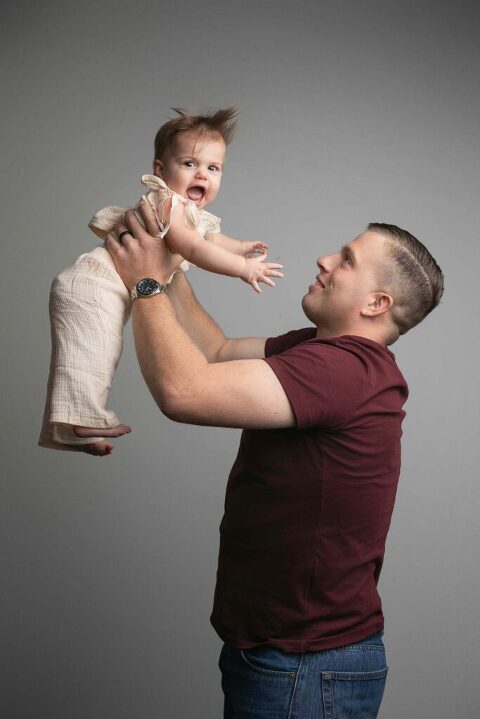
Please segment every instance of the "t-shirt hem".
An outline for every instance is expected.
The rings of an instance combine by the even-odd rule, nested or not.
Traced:
[[[299,653],[325,651],[339,648],[359,642],[378,632],[383,631],[384,627],[383,617],[382,619],[364,626],[354,631],[345,634],[328,637],[313,639],[268,639],[263,642],[253,641],[232,636],[216,627],[212,620],[212,625],[221,640],[237,649],[251,649],[255,647],[265,646],[274,647],[288,653]]]

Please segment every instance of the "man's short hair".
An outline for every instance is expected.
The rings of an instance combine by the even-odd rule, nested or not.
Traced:
[[[226,108],[202,114],[192,114],[180,108],[170,108],[179,115],[163,124],[157,132],[154,145],[155,149],[155,159],[162,161],[168,157],[174,147],[178,134],[188,132],[211,135],[219,135],[228,146],[232,138],[238,114],[238,109],[232,105]]]
[[[410,329],[422,321],[440,302],[444,289],[444,277],[441,269],[433,257],[422,243],[411,234],[395,225],[374,222],[369,224],[367,229],[382,234],[386,241],[386,254],[392,261],[391,266],[386,268],[386,284],[391,287],[394,300],[391,315],[393,321],[400,335],[404,334]]]

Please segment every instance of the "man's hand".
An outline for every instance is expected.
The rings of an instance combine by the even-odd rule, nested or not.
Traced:
[[[73,445],[76,450],[87,453],[94,456],[103,456],[110,455],[114,448],[112,442],[104,438],[117,438],[122,436],[131,432],[131,428],[121,424],[111,429],[86,427],[78,426],[73,426],[72,428],[75,435],[82,438],[97,437],[103,438],[91,444],[77,445]]]
[[[151,277],[163,284],[167,282],[178,268],[183,259],[180,255],[172,253],[163,239],[157,236],[158,232],[158,227],[153,210],[146,201],[141,201],[136,211],[129,210],[124,216],[113,232],[108,233],[105,243],[105,247],[111,255],[116,267],[117,271],[127,288],[131,290],[138,281],[145,277]],[[145,224],[146,230],[142,226],[135,212],[140,214]],[[120,242],[118,236],[126,232],[122,237]]]

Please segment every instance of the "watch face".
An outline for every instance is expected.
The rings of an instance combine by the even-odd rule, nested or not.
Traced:
[[[159,284],[156,280],[149,278],[145,278],[138,282],[136,286],[138,294],[144,296],[148,296],[152,294],[157,290],[158,292]]]

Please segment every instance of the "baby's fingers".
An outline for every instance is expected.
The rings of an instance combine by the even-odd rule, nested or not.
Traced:
[[[270,276],[282,278],[284,277],[284,274],[285,273],[274,270],[265,270],[265,274],[267,274]]]
[[[261,266],[262,272],[268,272],[268,274],[283,277],[283,272],[280,271],[283,270],[283,265],[278,263],[272,263],[262,262]]]

